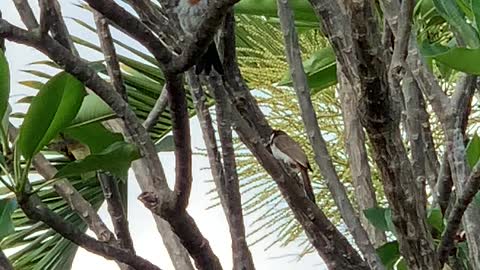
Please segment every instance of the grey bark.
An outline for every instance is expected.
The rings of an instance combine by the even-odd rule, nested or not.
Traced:
[[[293,13],[289,5],[288,0],[277,0],[278,13],[286,47],[287,61],[289,65],[295,91],[296,91],[303,120],[307,135],[315,153],[315,160],[322,174],[333,197],[343,219],[355,241],[369,265],[373,269],[385,269],[382,264],[361,223],[347,195],[346,191],[337,174],[330,156],[325,142],[319,128],[315,111],[314,111],[310,95],[310,88],[308,87],[307,78],[303,67],[299,44],[294,23]]]

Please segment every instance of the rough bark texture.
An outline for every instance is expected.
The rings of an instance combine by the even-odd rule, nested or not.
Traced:
[[[370,223],[364,214],[364,210],[377,207],[377,203],[376,196],[371,177],[370,165],[368,161],[365,134],[362,126],[360,122],[357,110],[358,104],[356,99],[352,92],[347,90],[349,85],[342,83],[347,79],[343,78],[340,81],[341,85],[338,89],[339,96],[341,101],[342,113],[344,124],[344,141],[347,154],[352,178],[355,191],[355,198],[357,202],[361,220],[363,226],[369,235],[370,241],[377,247],[386,242],[386,237],[384,232],[378,229]]]
[[[347,195],[345,188],[339,178],[329,154],[327,147],[319,128],[315,111],[314,111],[310,95],[310,88],[308,87],[307,78],[303,68],[302,60],[292,12],[289,5],[288,0],[277,0],[278,13],[285,42],[287,59],[289,65],[295,91],[296,91],[303,120],[307,135],[315,153],[315,160],[322,174],[333,197],[343,219],[355,241],[369,265],[373,269],[384,269],[380,259],[377,254],[375,249],[371,243],[366,232],[362,226],[358,217]]]
[[[41,202],[40,198],[35,195],[22,196],[17,199],[19,199],[19,203],[22,209],[29,218],[36,221],[42,221],[53,229],[67,239],[91,252],[102,256],[108,259],[113,259],[131,266],[135,269],[155,270],[159,270],[161,269],[142,258],[130,252],[107,243],[93,239],[82,232],[71,224],[67,223],[63,218],[57,215]]]
[[[255,269],[250,251],[247,244],[242,209],[238,178],[236,174],[235,161],[231,132],[230,120],[226,118],[229,114],[222,109],[226,103],[223,89],[215,86],[211,87],[221,91],[215,91],[216,107],[223,106],[217,110],[217,119],[222,147],[222,155],[219,152],[216,140],[215,132],[206,101],[206,96],[197,77],[190,70],[188,73],[188,80],[197,114],[202,130],[202,134],[206,145],[210,166],[219,197],[229,225],[232,245],[233,265],[233,269],[238,270],[246,269],[244,270]],[[212,77],[210,85],[215,84],[218,80]],[[222,157],[224,161],[222,165]]]
[[[4,253],[4,252],[0,250],[0,269],[3,270],[13,270],[13,266],[10,263],[8,259]]]
[[[234,22],[233,17],[229,16],[225,22],[221,38],[224,45],[224,63],[226,75],[227,89],[226,88],[230,102],[234,129],[242,141],[246,145],[262,166],[272,177],[276,182],[282,195],[287,202],[295,217],[302,226],[312,245],[331,269],[368,269],[367,265],[344,237],[326,217],[324,213],[304,195],[303,189],[299,186],[300,180],[297,176],[288,174],[284,167],[277,161],[265,146],[269,140],[272,130],[268,124],[256,101],[252,96],[242,77],[236,60]]]
[[[408,157],[402,142],[399,127],[401,102],[398,95],[399,89],[390,89],[387,77],[388,63],[383,62],[391,58],[378,43],[380,30],[376,21],[371,2],[365,1],[349,1],[344,4],[334,1],[309,0],[322,22],[323,28],[329,38],[340,65],[338,78],[345,78],[345,84],[349,84],[350,88],[358,99],[360,119],[366,130],[371,143],[374,157],[381,174],[387,198],[393,211],[392,217],[396,230],[401,252],[410,268],[415,269],[438,269],[438,262],[433,247],[433,242],[426,221],[426,215],[422,197],[418,191],[419,187],[415,181]]]
[[[240,188],[235,159],[235,155],[233,145],[231,108],[228,104],[228,99],[223,85],[223,81],[217,76],[210,76],[209,81],[214,94],[216,104],[217,128],[220,140],[222,152],[224,178],[221,187],[225,200],[225,211],[229,225],[232,242],[232,250],[234,266],[234,270],[242,270],[255,269],[250,251],[247,244],[244,223],[241,200]]]

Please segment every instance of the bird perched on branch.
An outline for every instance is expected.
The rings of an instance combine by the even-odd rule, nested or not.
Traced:
[[[198,31],[198,29],[206,15],[208,8],[208,0],[180,0],[176,8],[175,9],[181,26],[186,35],[191,38],[195,36]],[[223,66],[221,61],[214,41],[212,41],[208,47],[207,51],[202,56],[197,59],[195,66],[195,73],[198,75],[204,71],[208,75],[213,67],[219,74],[223,74]]]
[[[310,200],[315,203],[315,197],[307,170],[312,171],[307,157],[305,153],[302,149],[300,145],[284,132],[280,130],[274,130],[270,138],[269,144],[271,148],[273,156],[278,160],[282,161],[292,168],[296,173],[300,172],[302,179],[302,183],[305,193]]]

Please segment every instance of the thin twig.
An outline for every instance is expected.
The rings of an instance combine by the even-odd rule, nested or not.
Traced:
[[[159,118],[168,106],[168,93],[166,89],[166,84],[165,84],[161,91],[161,92],[152,109],[149,113],[146,119],[143,123],[144,128],[148,131],[152,129],[156,124]]]
[[[128,99],[127,92],[124,84],[120,67],[112,37],[109,27],[108,21],[99,13],[93,10],[94,15],[94,19],[97,27],[97,33],[99,38],[102,51],[104,55],[105,60],[108,74],[110,78],[113,87],[122,97],[126,102]]]

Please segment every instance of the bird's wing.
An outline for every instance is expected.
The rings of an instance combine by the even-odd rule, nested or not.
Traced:
[[[307,168],[308,166],[308,160],[306,155],[299,144],[288,136],[278,136],[275,141],[276,147],[281,151],[289,156],[294,160],[299,163],[302,167]]]

